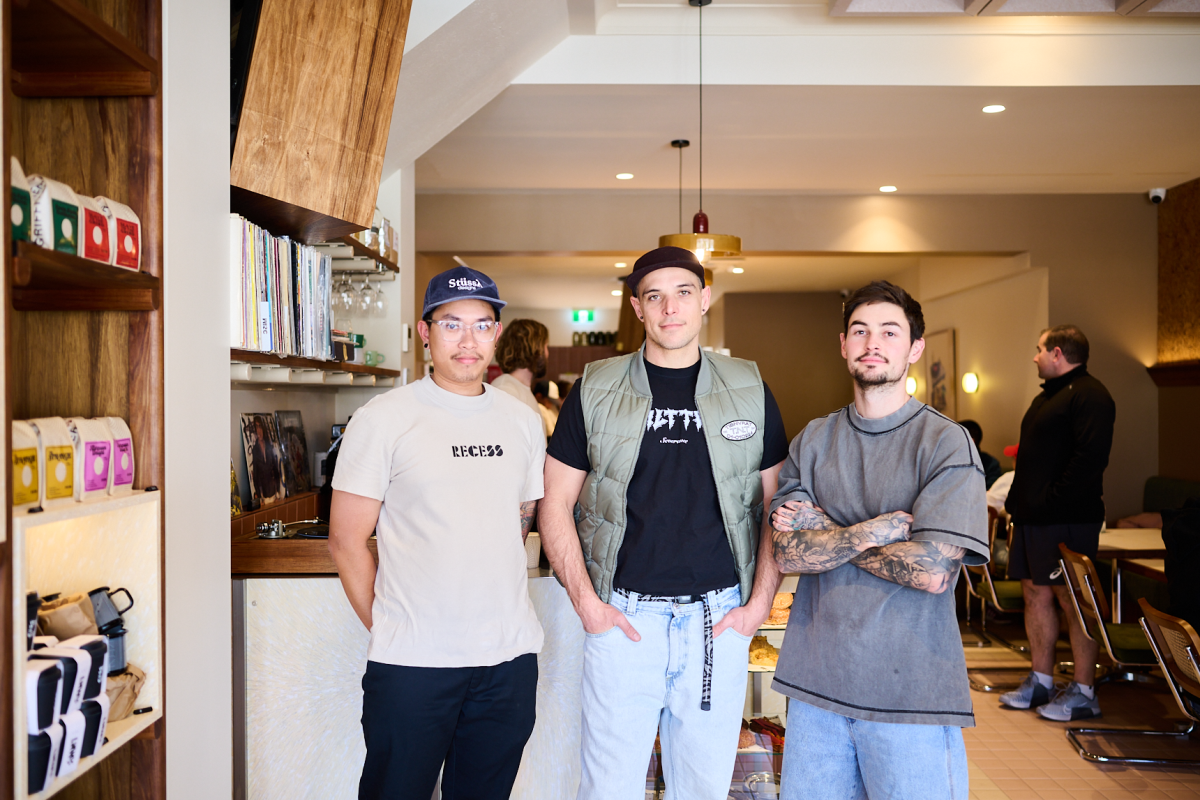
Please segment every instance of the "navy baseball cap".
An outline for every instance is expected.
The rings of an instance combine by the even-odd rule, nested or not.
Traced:
[[[676,247],[668,246],[658,248],[645,254],[635,262],[633,271],[625,280],[631,292],[635,294],[642,279],[650,272],[669,267],[686,269],[699,277],[701,288],[705,285],[704,269],[692,251]]]
[[[492,305],[498,317],[501,309],[506,305],[505,301],[500,300],[495,282],[485,274],[465,266],[459,266],[439,274],[429,281],[424,298],[422,317],[426,317],[433,309],[444,304],[460,300],[474,299],[483,301]]]

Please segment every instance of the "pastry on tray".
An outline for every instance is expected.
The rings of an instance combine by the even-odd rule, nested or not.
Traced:
[[[739,735],[738,749],[745,749],[753,746],[757,743],[754,733],[750,731],[744,719],[742,725]]]
[[[772,604],[772,610],[779,609],[787,609],[791,607],[794,597],[793,593],[781,592],[774,596]]]
[[[773,607],[765,624],[772,625],[786,625],[790,617],[790,608],[777,608]]]
[[[749,653],[750,664],[758,666],[762,666],[773,667],[777,664],[779,653],[777,649],[768,643],[767,639],[763,636],[755,636],[750,644]]]

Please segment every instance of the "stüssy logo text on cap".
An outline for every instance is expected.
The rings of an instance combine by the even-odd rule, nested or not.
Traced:
[[[466,278],[449,279],[448,283],[450,288],[462,291],[467,290],[482,290],[484,287],[480,281]]]

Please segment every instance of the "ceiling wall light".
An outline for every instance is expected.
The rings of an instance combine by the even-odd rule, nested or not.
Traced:
[[[964,391],[969,394],[972,394],[978,391],[979,387],[979,379],[976,373],[968,372],[962,376],[962,386]]]
[[[1006,106],[998,104],[994,104],[983,107],[982,112],[989,114],[994,114],[1002,112],[1006,110]]]
[[[907,394],[911,396],[915,395],[917,388],[917,383],[915,377],[907,377],[905,386]]]
[[[708,217],[703,210],[703,34],[702,18],[703,8],[713,0],[689,0],[689,4],[698,8],[699,20],[699,72],[698,91],[699,131],[699,199],[700,210],[693,216],[693,233],[685,234],[682,230],[682,148],[687,147],[690,142],[680,139],[672,141],[671,145],[680,151],[680,233],[660,236],[659,247],[674,246],[693,251],[701,264],[705,264],[712,257],[733,257],[741,254],[741,240],[737,236],[710,233]]]
[[[740,274],[744,273],[744,268],[740,267],[732,267],[731,272],[735,274]]]
[[[879,191],[885,193],[892,193],[897,191],[897,187],[893,185],[885,185],[879,187]]]
[[[619,180],[630,180],[635,176],[631,173],[618,173],[615,177]]]
[[[615,262],[614,267],[619,269],[623,269],[627,267],[627,263],[625,262]]]
[[[615,297],[621,297],[623,293],[623,290],[619,289],[615,289],[611,291],[611,295]]]

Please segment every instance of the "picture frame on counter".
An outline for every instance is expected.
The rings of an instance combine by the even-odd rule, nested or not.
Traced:
[[[274,412],[278,436],[282,452],[284,469],[284,480],[287,497],[293,497],[302,492],[312,491],[312,483],[309,471],[310,462],[304,425],[300,410],[283,410]]]
[[[273,505],[286,498],[283,459],[275,419],[271,413],[242,413],[241,417],[242,423],[242,435],[252,507],[257,508]]]

